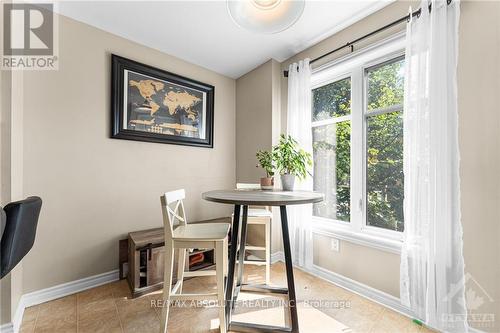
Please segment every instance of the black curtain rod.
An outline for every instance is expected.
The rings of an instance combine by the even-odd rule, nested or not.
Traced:
[[[406,21],[408,22],[412,16],[418,18],[421,14],[421,8],[405,16],[388,24],[365,35],[343,45],[318,57],[311,60],[310,63],[311,64],[324,58],[330,55],[346,48],[350,47],[352,53],[354,50],[354,44],[355,44],[374,35],[386,30],[392,27],[402,23]],[[288,70],[284,70],[284,77],[288,77]],[[447,6],[453,1],[451,0],[447,0]],[[429,11],[431,11],[432,7],[430,3],[428,7]]]

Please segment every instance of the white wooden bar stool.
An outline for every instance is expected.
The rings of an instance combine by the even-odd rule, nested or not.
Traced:
[[[182,189],[166,193],[160,197],[165,233],[165,266],[163,296],[163,304],[161,320],[161,332],[166,333],[167,329],[170,301],[183,300],[214,300],[218,302],[220,325],[220,332],[225,333],[226,329],[224,289],[224,278],[227,272],[227,250],[228,242],[227,237],[230,227],[229,223],[210,223],[188,224],[183,203],[186,192]],[[204,249],[215,249],[216,270],[185,272],[185,263],[186,251],[193,248]],[[203,276],[216,275],[217,285],[217,292],[206,294],[182,294],[183,277]],[[179,255],[177,277],[177,282],[172,289],[172,284],[174,249],[179,249]]]
[[[244,264],[266,266],[265,272],[266,284],[270,284],[271,247],[271,236],[272,212],[268,206],[249,206],[248,213],[247,225],[263,225],[265,230],[265,241],[264,246],[249,245],[245,244],[245,252],[248,250],[253,251],[264,251],[265,256],[265,260],[243,260]],[[236,187],[239,190],[250,190],[261,189],[260,184],[244,183],[237,183]],[[238,281],[242,281],[242,270],[238,269]],[[245,258],[245,253],[239,253],[241,257]],[[241,230],[239,232],[245,232],[247,231]],[[239,243],[238,245],[238,251],[239,249]]]

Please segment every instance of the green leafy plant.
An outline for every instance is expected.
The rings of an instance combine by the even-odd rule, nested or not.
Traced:
[[[280,174],[290,174],[295,176],[300,179],[304,179],[308,173],[307,167],[312,165],[312,159],[310,154],[299,147],[298,142],[290,136],[282,134],[280,137],[279,143],[273,147],[273,157],[275,161],[277,170],[279,170]]]
[[[271,151],[267,151],[259,150],[256,154],[257,159],[259,163],[258,168],[259,164],[266,172],[267,178],[273,177],[275,168],[274,165],[273,154]]]

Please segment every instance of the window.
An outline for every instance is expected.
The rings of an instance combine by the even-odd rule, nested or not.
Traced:
[[[335,64],[328,65],[313,74],[312,105],[312,126],[314,169],[314,190],[325,193],[325,200],[313,206],[313,214],[317,222],[372,239],[379,238],[401,239],[401,233],[404,229],[403,208],[404,181],[403,176],[403,127],[404,67],[403,38],[395,39],[368,50],[348,57]]]
[[[404,88],[404,59],[397,59],[366,70],[367,89],[367,102],[365,114],[366,142],[366,179],[367,225],[398,231],[403,231],[403,129],[402,117]]]
[[[350,141],[351,85],[350,78],[345,78],[313,90],[312,98],[313,106],[313,121],[312,126],[314,166],[314,188],[325,194],[325,200],[313,206],[315,216],[349,222],[350,218]]]

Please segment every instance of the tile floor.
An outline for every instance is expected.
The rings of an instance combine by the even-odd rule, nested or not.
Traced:
[[[100,332],[107,333],[136,332],[140,333],[159,332],[159,315],[162,309],[153,305],[162,297],[160,292],[155,293],[132,300],[126,281],[122,280],[25,309],[21,330],[22,333],[41,333]],[[352,333],[356,332],[379,333],[431,333],[431,331],[415,324],[408,318],[393,311],[325,281],[296,269],[296,286],[299,303],[299,325],[302,333]],[[169,322],[169,333],[187,333],[218,332],[218,312],[215,307],[172,307]],[[277,299],[256,295],[242,294],[240,298],[243,302],[238,306],[233,318],[239,321],[257,322],[267,324],[282,325],[284,321],[283,309],[278,304],[270,302]],[[184,291],[191,292],[204,292],[215,289],[214,277],[200,277],[191,279],[185,282]],[[263,268],[249,266],[245,268],[246,281],[263,283]],[[284,264],[278,263],[272,266],[272,284],[285,285]]]

